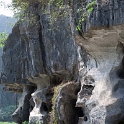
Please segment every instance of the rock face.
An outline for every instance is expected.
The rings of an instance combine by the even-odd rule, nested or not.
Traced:
[[[80,75],[85,75],[81,78],[81,89],[79,93],[78,94],[78,98],[76,104],[76,106],[84,108],[84,112],[85,116],[83,117],[87,117],[87,122],[84,122],[87,124],[91,123],[94,124],[94,123],[101,124],[110,124],[114,123],[118,124],[121,120],[123,120],[123,89],[123,66],[123,45],[124,39],[122,38],[123,30],[123,25],[119,26],[113,26],[111,29],[91,30],[85,35],[92,36],[94,37],[87,37],[86,41],[81,40],[81,38],[77,37],[76,38],[77,42],[84,45],[82,46],[85,48],[89,55],[87,57],[87,61],[83,67],[83,68],[80,68]],[[84,123],[83,120],[81,120],[81,124]],[[79,63],[83,63],[82,59]],[[81,47],[80,49],[80,56],[81,54]],[[84,70],[85,68],[85,74],[84,74]]]
[[[35,4],[29,7],[30,13],[35,14],[35,23],[31,23],[27,20],[21,24],[15,25],[12,32],[7,41],[3,51],[3,65],[4,72],[2,75],[2,83],[6,86],[8,90],[12,90],[16,92],[23,92],[18,109],[12,115],[15,122],[20,124],[24,121],[29,121],[30,124],[42,123],[45,124],[120,124],[124,123],[124,106],[123,108],[124,100],[124,89],[123,85],[124,79],[124,61],[123,57],[124,47],[124,15],[123,11],[124,7],[124,0],[117,1],[115,0],[98,0],[93,12],[87,15],[86,21],[82,22],[81,31],[75,31],[76,23],[80,16],[77,12],[78,6],[74,0],[74,4],[73,8],[74,12],[68,10],[68,16],[60,18],[54,23],[51,24],[49,17],[51,18],[49,6],[47,6],[47,14],[43,14],[42,4]],[[84,4],[80,1],[80,5],[85,6],[91,1],[85,0]],[[82,32],[85,32],[82,37]]]

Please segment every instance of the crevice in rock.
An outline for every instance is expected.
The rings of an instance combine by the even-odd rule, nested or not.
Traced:
[[[124,124],[124,121],[121,121],[117,124]]]
[[[82,118],[84,121],[88,121],[88,118],[84,111],[83,107],[80,107],[76,106],[77,99],[77,95],[80,90],[80,86],[81,87],[79,83],[66,83],[68,84],[63,84],[63,86],[61,86],[60,91],[59,89],[58,96],[56,98],[56,102],[55,107],[56,115],[58,119],[58,121],[57,122],[61,124],[79,124],[79,122]],[[89,86],[91,89],[93,88]],[[58,87],[57,90],[58,92]]]
[[[87,121],[87,115],[86,117],[83,110],[84,109],[80,107],[76,107],[74,108],[76,115],[76,124],[78,124],[80,119],[81,118],[85,118],[85,121]],[[77,100],[76,99],[76,101],[77,101]]]
[[[88,121],[88,120],[87,116],[84,116],[84,121]]]
[[[80,107],[75,107],[75,112],[78,117],[79,119],[79,117],[83,117],[84,115],[83,109]],[[75,101],[75,103],[76,103],[76,102]]]
[[[71,73],[70,72],[66,70],[61,70],[63,71],[57,71],[50,76],[51,80],[50,79],[51,83],[50,81],[51,86],[53,86],[53,87],[58,85],[62,83],[62,82],[66,82],[71,80]]]
[[[78,124],[79,119],[80,117],[84,117],[84,113],[82,108],[80,107],[76,107],[75,108],[77,99],[73,99],[73,97],[70,101],[70,104],[66,104],[66,108],[64,109],[69,110],[64,113],[69,116],[66,116],[65,120],[69,120],[64,123],[66,124],[72,124],[70,123]],[[71,113],[70,114],[70,112],[71,112]],[[70,120],[72,121],[69,121]]]
[[[87,95],[92,95],[92,91],[94,88],[94,86],[90,85],[85,85],[83,86],[84,94]]]
[[[123,57],[120,67],[117,67],[120,69],[117,70],[117,74],[120,79],[124,79],[124,57]]]
[[[43,36],[42,31],[42,25],[39,21],[40,28],[39,26],[39,36],[40,48],[42,52],[41,51],[42,55],[43,67],[45,72],[47,72],[46,67],[46,61],[45,56],[46,58],[45,48],[42,38],[42,34]],[[40,22],[40,15],[38,15],[39,20]]]
[[[88,99],[92,94],[92,92],[94,88],[94,86],[90,85],[83,85],[81,90],[78,95],[81,97],[79,98],[83,98],[84,100],[84,98]]]
[[[29,101],[30,103],[30,107],[29,111],[30,113],[33,109],[35,105],[35,104],[32,97],[31,98]]]
[[[76,96],[77,96],[80,90],[80,88],[77,88],[74,93]],[[82,86],[80,85],[79,83],[80,87]]]
[[[48,113],[48,108],[46,104],[47,103],[42,102],[40,109],[40,111],[43,115],[44,112],[44,114]]]
[[[121,69],[117,70],[117,74],[120,79],[124,79],[124,69],[123,68],[119,68]]]
[[[19,124],[20,124],[25,121],[28,121],[29,119],[29,114],[31,110],[30,111],[31,107],[30,105],[31,93],[34,91],[35,87],[36,86],[23,86],[23,91],[22,96],[19,101],[19,106],[12,115],[12,117],[14,121],[15,122]]]

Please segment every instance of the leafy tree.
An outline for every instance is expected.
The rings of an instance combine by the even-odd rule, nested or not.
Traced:
[[[15,12],[16,17],[20,18],[21,22],[22,21],[26,20],[24,18],[26,17],[27,13],[29,14],[30,9],[29,9],[31,5],[35,5],[35,3],[41,3],[42,7],[43,10],[43,6],[45,6],[49,4],[50,6],[50,13],[49,13],[51,16],[51,20],[55,22],[59,18],[66,16],[68,16],[69,12],[71,12],[75,15],[76,13],[78,16],[78,20],[76,29],[81,31],[81,27],[83,22],[85,22],[86,19],[89,14],[92,13],[96,4],[96,0],[92,0],[91,2],[87,3],[86,2],[85,0],[76,0],[76,2],[75,2],[71,0],[13,0],[12,2],[12,6]],[[33,19],[35,18],[34,16],[36,15],[31,15],[28,17],[30,22]],[[77,10],[79,11],[75,12],[74,6],[77,6]],[[46,10],[44,8],[44,14],[48,14]],[[85,5],[81,4],[83,3],[86,3]]]
[[[1,34],[0,32],[0,47],[3,47],[4,46],[5,42],[7,39],[8,38],[8,34],[6,32],[2,32]]]

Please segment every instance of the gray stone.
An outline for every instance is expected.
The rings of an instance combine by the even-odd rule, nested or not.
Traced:
[[[124,88],[123,84],[124,74],[124,61],[123,57],[124,37],[124,12],[123,14],[124,6],[124,0],[97,0],[97,4],[92,14],[88,14],[86,21],[82,25],[82,31],[75,31],[76,25],[81,15],[77,13],[78,6],[74,0],[73,11],[69,10],[67,16],[60,18],[54,23],[50,23],[51,11],[50,6],[46,6],[47,14],[43,13],[42,5],[38,4],[34,4],[28,8],[30,12],[35,15],[35,23],[32,23],[28,20],[20,24],[15,25],[12,33],[9,37],[3,50],[3,68],[2,83],[9,88],[16,91],[16,83],[20,86],[29,87],[28,91],[23,90],[23,98],[20,102],[19,107],[13,116],[16,122],[21,123],[24,121],[29,119],[29,124],[35,124],[36,122],[46,124],[55,122],[49,122],[50,114],[52,106],[51,100],[54,94],[53,89],[61,84],[63,86],[59,89],[55,104],[55,111],[58,122],[58,124],[119,124],[124,122],[124,110],[123,106],[124,96]],[[82,6],[82,2],[78,2],[80,7],[85,7],[89,0],[85,0],[86,4]],[[25,101],[28,95],[30,96],[27,103]],[[26,106],[25,107],[21,113],[21,107]],[[28,110],[28,114],[24,112]]]

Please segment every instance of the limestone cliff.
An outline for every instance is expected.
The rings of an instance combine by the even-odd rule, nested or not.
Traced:
[[[76,31],[77,20],[80,18],[80,14],[76,13],[80,5],[85,7],[90,0],[78,1],[73,0],[73,11],[68,11],[67,16],[63,16],[53,23],[51,23],[51,13],[50,5],[46,5],[46,14],[44,14],[43,7],[41,4],[37,3],[31,5],[29,9],[30,13],[35,15],[35,23],[31,23],[27,20],[20,24],[16,24],[5,45],[3,52],[3,65],[4,73],[2,73],[2,82],[5,86],[7,90],[11,90],[17,92],[22,92],[22,97],[20,100],[18,109],[12,115],[15,122],[20,124],[25,120],[32,124],[40,123],[47,124],[124,124],[124,85],[124,61],[123,57],[124,47],[124,11],[124,0],[98,0],[94,8],[93,12],[88,14],[85,21],[81,24],[81,31]]]

